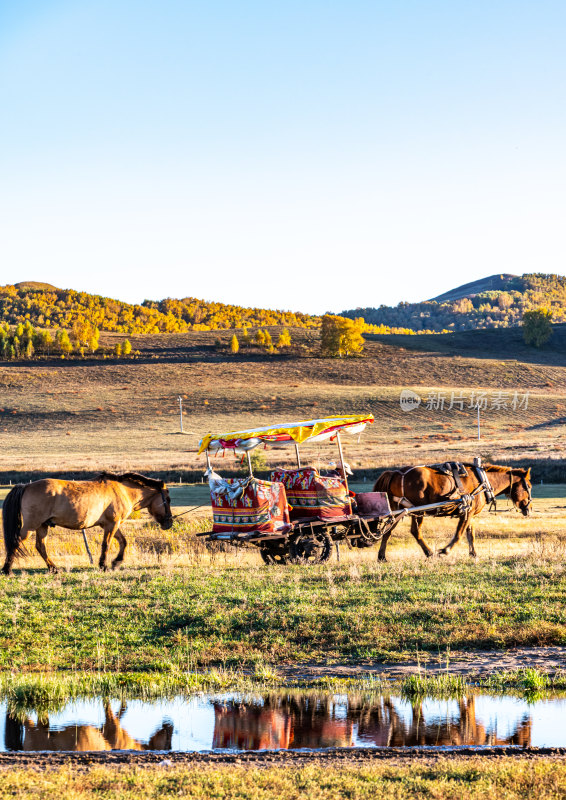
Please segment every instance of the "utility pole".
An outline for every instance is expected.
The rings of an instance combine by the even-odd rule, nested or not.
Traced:
[[[180,432],[182,433],[184,432],[183,427],[183,413],[182,400],[182,396],[178,396],[179,405],[180,421]],[[478,408],[478,412],[479,414],[479,410]]]

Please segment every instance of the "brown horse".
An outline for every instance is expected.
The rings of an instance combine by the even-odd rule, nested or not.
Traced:
[[[116,474],[104,472],[96,479],[84,481],[72,481],[52,479],[39,480],[29,484],[17,484],[5,498],[2,511],[6,560],[2,571],[8,576],[11,572],[15,556],[26,554],[22,546],[32,531],[36,531],[36,548],[52,573],[57,573],[57,568],[48,556],[44,541],[50,527],[57,525],[72,530],[79,530],[100,526],[104,532],[99,565],[105,571],[108,546],[114,536],[119,542],[119,551],[112,563],[113,569],[123,561],[127,541],[119,527],[134,511],[146,508],[164,530],[170,529],[173,523],[169,493],[164,482],[135,473]]]
[[[456,499],[462,495],[462,490],[457,487],[455,478],[442,472],[434,467],[417,466],[384,471],[374,484],[374,491],[386,492],[393,510]],[[485,490],[481,488],[482,481],[478,478],[473,464],[465,464],[467,475],[460,478],[464,493],[470,495],[470,503],[463,505],[453,503],[445,507],[411,515],[411,532],[427,557],[433,556],[433,551],[421,535],[421,528],[425,515],[460,517],[455,534],[451,541],[438,552],[443,555],[448,554],[466,530],[470,557],[476,557],[474,526],[474,519],[483,509],[489,500]],[[523,516],[529,516],[531,507],[531,470],[487,464],[483,467],[494,495],[506,494]],[[379,561],[385,561],[387,543],[396,525],[382,539],[378,555]]]

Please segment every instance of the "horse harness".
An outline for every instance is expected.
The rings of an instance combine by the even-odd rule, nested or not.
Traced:
[[[479,482],[477,487],[472,492],[468,492],[461,478],[468,477],[468,470],[462,462],[449,461],[428,466],[428,468],[452,478],[454,482],[454,489],[441,499],[452,500],[460,504],[459,515],[464,516],[468,514],[472,507],[473,499],[483,491],[489,510],[496,510],[496,497],[486,472],[481,463],[481,459],[475,458],[473,466],[474,471]],[[405,471],[397,470],[401,477],[401,497],[393,497],[395,502],[406,508],[414,506],[405,496],[404,489],[405,476],[411,471],[420,467],[412,467]]]

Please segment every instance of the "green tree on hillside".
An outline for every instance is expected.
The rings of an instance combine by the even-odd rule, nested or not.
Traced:
[[[525,312],[523,316],[523,334],[526,344],[540,348],[549,340],[552,334],[552,313],[548,308],[542,307],[535,310]]]

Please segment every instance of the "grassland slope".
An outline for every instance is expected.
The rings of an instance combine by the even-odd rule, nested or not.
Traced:
[[[434,331],[510,327],[520,324],[524,312],[543,306],[547,307],[552,311],[554,320],[558,322],[566,321],[566,275],[532,273],[520,276],[502,275],[488,278],[458,287],[431,300],[417,303],[400,302],[396,307],[385,306],[356,308],[341,312],[346,317],[363,317],[367,323],[395,328],[407,328],[415,331],[428,330]]]

